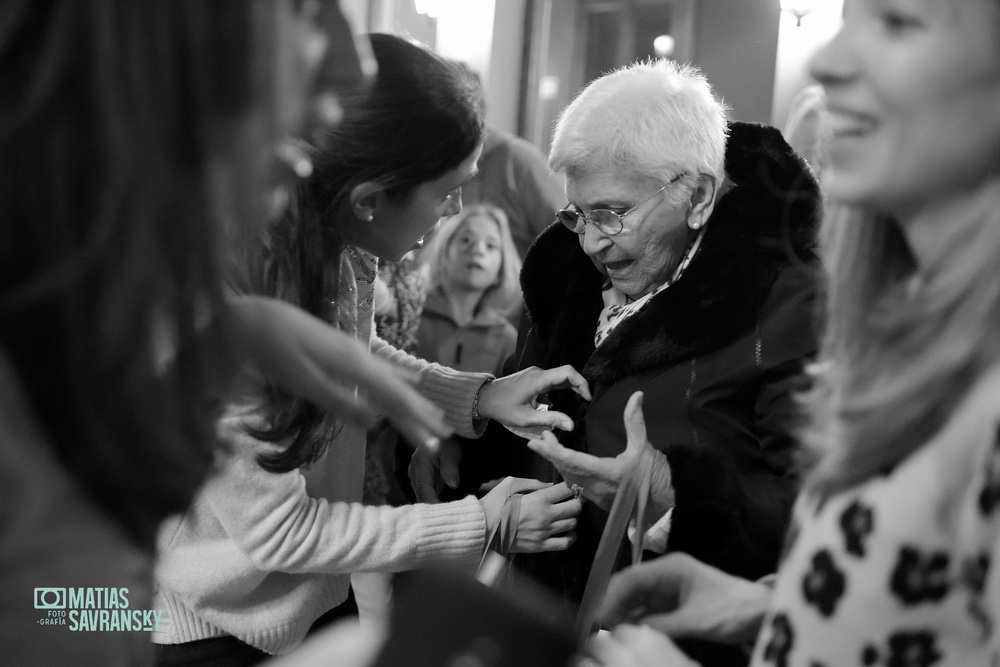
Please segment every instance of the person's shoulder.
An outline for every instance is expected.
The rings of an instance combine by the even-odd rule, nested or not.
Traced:
[[[531,142],[517,135],[507,131],[495,128],[491,134],[493,150],[501,151],[515,158],[523,158],[544,161],[547,165],[547,159],[543,151],[537,146]]]

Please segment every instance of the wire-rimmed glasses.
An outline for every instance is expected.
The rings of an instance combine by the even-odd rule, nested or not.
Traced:
[[[612,236],[621,233],[624,227],[624,218],[631,213],[650,201],[670,185],[674,184],[684,176],[683,172],[660,188],[645,200],[633,206],[621,214],[609,209],[596,209],[587,214],[575,209],[567,208],[557,211],[556,217],[559,222],[578,235],[584,233],[586,224],[589,222],[605,235]]]

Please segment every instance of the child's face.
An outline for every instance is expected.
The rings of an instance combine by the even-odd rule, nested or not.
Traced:
[[[475,215],[465,220],[450,241],[446,253],[447,275],[453,288],[482,291],[497,283],[502,261],[502,242],[499,228],[496,222],[484,215]]]

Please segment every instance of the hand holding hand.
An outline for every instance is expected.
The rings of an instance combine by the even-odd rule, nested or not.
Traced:
[[[643,392],[635,392],[630,398],[624,413],[627,440],[625,450],[616,457],[599,457],[569,449],[561,445],[552,433],[544,432],[539,439],[528,440],[528,447],[551,462],[568,483],[581,486],[585,497],[604,509],[609,511],[624,474],[633,466],[643,448],[653,449],[647,438],[642,406]],[[674,505],[669,464],[662,453],[654,452],[654,466],[651,487],[651,510],[648,519],[655,521]]]
[[[574,534],[559,535],[574,528],[581,505],[570,490],[562,483],[554,485],[531,479],[507,477],[494,487],[482,500],[487,522],[487,531],[491,533],[500,518],[501,511],[508,498],[515,493],[523,493],[515,540],[511,551],[526,553],[567,549],[575,540]]]
[[[480,389],[478,407],[480,416],[498,421],[506,426],[523,427],[540,427],[544,429],[559,428],[570,432],[574,427],[572,420],[561,412],[536,410],[539,397],[555,389],[570,388],[586,400],[590,400],[591,396],[587,382],[572,366],[565,365],[555,369],[543,370],[537,367],[529,367],[511,375],[500,378],[486,384]]]
[[[575,540],[574,530],[577,523],[577,517],[582,507],[582,503],[574,497],[573,492],[564,482],[523,495],[515,542],[512,551],[525,553],[564,550],[570,546]]]
[[[770,589],[766,586],[726,574],[683,553],[673,553],[635,566],[618,573],[610,580],[607,593],[598,613],[598,619],[605,625],[640,622],[675,638],[697,638],[723,643],[737,644],[752,640],[756,637],[770,598]]]
[[[460,445],[452,438],[442,441],[439,451],[434,452],[422,447],[414,451],[408,469],[408,473],[417,502],[440,503],[439,494],[445,485],[453,489],[458,487],[459,479],[459,465],[462,453]]]

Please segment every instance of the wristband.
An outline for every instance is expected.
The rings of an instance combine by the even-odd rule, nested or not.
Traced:
[[[484,419],[479,412],[479,396],[483,388],[493,382],[495,378],[490,377],[478,389],[473,399],[471,415],[473,421]]]

